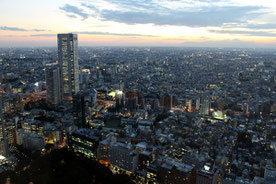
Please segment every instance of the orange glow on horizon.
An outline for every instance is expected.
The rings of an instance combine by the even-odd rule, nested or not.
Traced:
[[[207,37],[209,38],[191,36],[179,37],[157,36],[156,37],[138,36],[130,36],[104,35],[100,35],[78,34],[79,46],[88,46],[96,44],[101,46],[110,45],[144,45],[159,44],[178,45],[182,43],[188,42],[201,43],[208,41],[209,42],[213,42],[220,41],[218,42],[237,40],[245,42],[254,42],[259,44],[263,44],[270,45],[276,44],[276,38],[264,37],[248,37],[244,36],[232,38],[214,37]],[[25,35],[21,33],[16,33],[9,31],[5,31],[6,34],[0,36],[0,41],[17,44],[16,43],[26,44],[30,44],[30,46],[34,46],[31,44],[35,44],[35,46],[44,45],[55,46],[57,43],[57,38],[56,33],[51,33],[43,35],[41,32],[41,36],[31,36],[34,35],[39,35],[38,33]]]

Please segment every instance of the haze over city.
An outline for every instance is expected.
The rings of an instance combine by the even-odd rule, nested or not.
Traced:
[[[276,40],[276,26],[275,22],[276,16],[276,2],[269,0],[215,0],[144,0],[140,1],[130,0],[123,0],[119,1],[109,0],[97,0],[93,1],[85,0],[52,0],[42,1],[30,0],[26,1],[18,0],[1,0],[0,3],[0,47],[34,47],[55,46],[56,42],[56,33],[63,33],[71,32],[79,34],[79,46],[171,46],[184,47],[188,46],[197,47],[254,47],[275,48]]]

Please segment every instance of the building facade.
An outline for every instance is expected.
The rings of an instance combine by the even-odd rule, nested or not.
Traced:
[[[160,184],[195,184],[195,176],[194,167],[183,163],[178,162],[168,157],[160,167],[157,174],[157,179]]]
[[[63,97],[70,97],[75,93],[79,92],[79,73],[78,52],[78,42],[77,35],[75,34],[69,33],[67,34],[58,34],[58,60],[60,69],[61,87],[61,92]]]
[[[196,184],[217,184],[219,177],[219,170],[215,167],[208,163],[206,163],[201,169],[197,170],[196,177]]]
[[[78,125],[78,128],[89,128],[89,124],[86,121],[85,109],[85,105],[84,94],[80,92],[78,93],[73,95],[73,110],[74,122],[77,127]]]
[[[2,92],[0,95],[0,155],[8,156],[9,155],[9,151],[8,138],[7,138],[5,122],[3,115],[2,100]]]
[[[89,158],[96,158],[97,146],[98,148],[99,141],[99,137],[95,136],[92,130],[90,129],[81,128],[74,132],[72,134],[70,142],[71,146],[74,150],[83,154]]]
[[[61,95],[60,74],[59,69],[58,67],[50,66],[52,67],[47,67],[45,71],[46,86],[47,96],[47,100],[50,102],[54,105],[56,105],[60,103],[61,101]]]
[[[138,161],[138,154],[136,150],[129,145],[121,143],[115,143],[110,149],[110,162],[112,165],[117,167],[126,171],[133,172],[137,169]]]

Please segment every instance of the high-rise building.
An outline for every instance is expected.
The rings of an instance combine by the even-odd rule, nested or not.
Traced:
[[[203,94],[201,101],[202,101],[201,104],[200,113],[204,115],[209,115],[210,105],[210,96],[207,94]]]
[[[123,107],[124,105],[125,100],[125,96],[122,91],[117,91],[115,95],[116,107],[119,108]]]
[[[21,135],[22,137],[22,142],[23,148],[27,150],[32,151],[42,150],[44,148],[45,144],[45,137],[42,135],[35,134],[31,133],[25,133],[25,132]]]
[[[157,173],[157,177],[158,183],[163,184],[191,184],[195,183],[195,174],[194,167],[187,164],[182,163],[170,158],[166,158],[168,159],[165,159],[163,164],[160,167]]]
[[[265,168],[264,178],[266,182],[267,183],[269,184],[276,183],[276,169],[268,166]]]
[[[140,106],[141,102],[141,95],[139,93],[135,92],[132,92],[130,91],[126,93],[125,96],[125,102],[127,107],[130,111],[134,111],[137,110],[139,104]]]
[[[93,88],[85,88],[87,89],[83,90],[85,103],[88,107],[94,107],[96,105],[97,101],[97,90],[96,90]]]
[[[140,154],[139,152],[138,161],[138,169],[142,171],[146,171],[148,166],[149,166],[149,164],[153,161],[153,157],[154,157],[152,153],[153,152],[150,152],[146,150],[142,151]]]
[[[89,126],[90,125],[86,122],[85,105],[84,94],[81,92],[80,92],[73,95],[73,108],[74,122],[77,127],[78,125],[78,128],[88,128]]]
[[[2,78],[3,74],[2,65],[3,60],[1,58],[0,61],[0,155],[8,156],[9,154],[9,148],[8,141],[6,133],[5,121],[4,119],[3,104],[3,100],[2,83]]]
[[[48,101],[55,105],[59,104],[61,101],[61,96],[60,75],[59,68],[55,66],[50,66],[46,68],[45,73],[46,82],[47,98]]]
[[[81,128],[72,133],[72,135],[70,138],[70,146],[76,151],[81,153],[90,158],[96,158],[97,146],[98,148],[99,141],[99,137],[95,136],[93,130],[91,129]]]
[[[9,154],[9,149],[8,140],[6,132],[5,120],[4,120],[3,116],[2,99],[2,94],[0,94],[1,95],[0,98],[0,155],[8,156]]]
[[[174,96],[166,94],[166,95],[161,96],[160,99],[160,106],[162,106],[166,108],[173,108],[171,107],[176,106],[176,96]]]
[[[58,60],[60,69],[61,87],[61,92],[63,97],[72,97],[73,94],[79,92],[79,73],[78,52],[78,44],[77,35],[75,34],[69,33],[67,34],[58,34]]]
[[[137,150],[134,149],[130,144],[116,143],[111,147],[109,151],[110,155],[110,162],[113,166],[117,167],[126,171],[133,172],[137,169],[138,159],[138,155]]]
[[[6,120],[5,122],[5,126],[6,140],[7,141],[9,146],[12,145],[14,145],[16,140],[16,129],[15,124],[14,122],[10,120]]]
[[[216,184],[218,182],[219,176],[219,170],[213,165],[209,163],[206,163],[202,168],[197,170],[196,177],[196,184]]]
[[[117,138],[118,137],[114,136],[114,133],[110,133],[107,138],[99,142],[99,144],[97,150],[97,159],[101,162],[105,164],[105,163],[109,163],[110,157],[109,151],[110,147],[111,147],[117,142]]]
[[[36,120],[25,120],[22,124],[22,128],[24,132],[29,133],[37,134],[39,135],[43,135],[44,133],[43,134],[44,123],[40,121]]]
[[[80,71],[80,89],[83,90],[87,87],[89,81],[90,75],[90,70],[88,69],[83,69],[81,70]]]

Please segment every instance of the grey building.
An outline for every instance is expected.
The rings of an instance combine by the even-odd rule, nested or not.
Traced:
[[[219,174],[219,170],[215,167],[210,164],[211,163],[206,163],[202,168],[197,171],[196,176],[196,184],[216,184],[218,181]]]
[[[35,134],[31,133],[23,133],[22,138],[22,143],[24,148],[31,151],[34,151],[43,149],[45,145],[45,137],[42,135]]]
[[[81,92],[79,92],[73,95],[73,112],[74,122],[77,127],[78,125],[78,128],[89,128],[89,124],[86,121],[85,105],[84,94]]]
[[[201,114],[205,115],[209,115],[210,105],[210,96],[207,94],[203,94],[202,99],[200,111]]]
[[[271,167],[268,167],[268,165],[265,169],[264,178],[267,183],[270,184],[276,183],[276,169]]]
[[[3,117],[2,99],[2,92],[0,95],[0,155],[3,154],[5,156],[9,156],[9,149],[8,140],[6,132],[5,121]]]
[[[47,98],[48,101],[55,105],[59,104],[61,101],[61,88],[60,81],[61,83],[59,68],[56,66],[50,66],[46,68],[45,73],[46,82]]]
[[[119,168],[130,172],[134,172],[136,170],[138,162],[138,154],[136,150],[130,145],[125,144],[121,143],[115,143],[110,149],[110,163],[114,166],[120,167]]]

